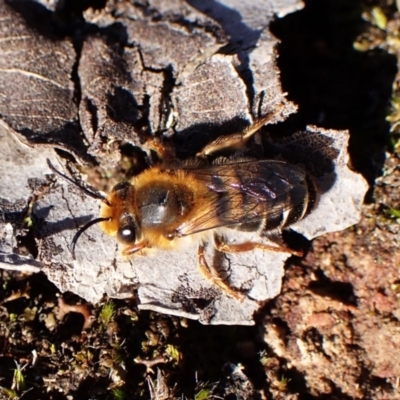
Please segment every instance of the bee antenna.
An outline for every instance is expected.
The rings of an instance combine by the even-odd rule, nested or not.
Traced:
[[[77,187],[83,192],[89,196],[93,198],[102,200],[103,202],[109,206],[111,206],[111,205],[107,198],[99,192],[98,192],[94,190],[90,190],[78,182],[57,170],[50,161],[49,159],[46,159],[47,163],[49,167],[54,173],[62,178],[67,181],[71,183]]]
[[[71,250],[73,259],[75,260],[75,246],[79,238],[82,234],[85,231],[93,225],[104,221],[109,221],[112,219],[108,217],[101,217],[90,221],[77,231],[77,233],[75,234],[71,243]]]

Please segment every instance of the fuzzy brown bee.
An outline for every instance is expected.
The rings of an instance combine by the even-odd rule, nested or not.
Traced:
[[[206,157],[222,149],[241,146],[270,119],[272,115],[268,115],[247,128],[244,132],[221,137],[208,145],[193,159],[179,163],[166,162],[153,166],[128,181],[117,184],[106,198],[95,192],[88,191],[90,195],[103,200],[99,218],[92,221],[78,231],[73,240],[73,248],[82,232],[95,223],[99,223],[102,230],[123,245],[122,254],[131,255],[137,252],[145,253],[149,249],[160,249],[169,250],[185,245],[186,240],[196,239],[199,243],[198,258],[201,271],[216,284],[233,296],[241,298],[237,292],[210,271],[204,256],[204,237],[213,231],[215,246],[221,252],[241,252],[258,248],[263,250],[293,252],[285,246],[251,242],[231,244],[225,242],[223,232],[227,229],[256,232],[261,236],[279,233],[284,229],[308,215],[317,202],[317,191],[312,178],[307,175],[303,168],[284,161],[248,159],[237,156],[222,158],[209,162]],[[58,172],[50,165],[53,171],[76,184],[74,181]]]

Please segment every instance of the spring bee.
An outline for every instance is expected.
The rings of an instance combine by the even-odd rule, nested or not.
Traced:
[[[122,254],[128,256],[138,252],[145,253],[147,249],[157,249],[170,250],[185,244],[185,240],[195,238],[199,241],[198,254],[198,265],[205,276],[234,297],[241,298],[238,292],[212,273],[207,264],[204,254],[204,240],[212,230],[216,249],[222,252],[241,252],[256,249],[271,251],[294,252],[282,245],[268,245],[264,243],[252,242],[230,244],[225,242],[223,234],[224,228],[258,233],[262,236],[279,232],[308,215],[317,202],[317,190],[312,178],[307,175],[303,168],[284,161],[249,159],[236,156],[229,158],[217,158],[211,162],[206,158],[211,154],[227,148],[241,146],[270,119],[270,114],[250,126],[242,133],[220,137],[206,146],[195,158],[184,162],[165,162],[151,167],[130,180],[117,184],[106,197],[97,192],[84,188],[86,193],[102,200],[100,217],[91,221],[78,231],[73,240],[72,246],[73,250],[80,235],[93,224],[98,223],[103,231],[123,245]],[[59,172],[49,163],[50,168],[56,173],[73,183],[77,183]]]

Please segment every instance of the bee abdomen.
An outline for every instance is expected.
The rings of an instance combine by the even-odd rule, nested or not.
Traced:
[[[290,192],[288,194],[281,212],[273,213],[272,215],[267,212],[265,218],[263,231],[268,232],[277,229],[281,230],[303,219],[312,211],[316,204],[318,199],[318,193],[314,181],[307,175],[302,184],[296,187]]]
[[[317,190],[314,182],[311,178],[307,176],[304,182],[304,186],[306,189],[304,200],[296,206],[289,212],[288,217],[285,222],[283,227],[289,226],[302,219],[306,217],[314,208],[317,202]]]

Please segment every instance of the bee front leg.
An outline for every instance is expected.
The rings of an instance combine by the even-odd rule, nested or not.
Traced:
[[[236,253],[254,250],[255,249],[260,249],[266,251],[278,252],[282,252],[289,253],[296,256],[301,257],[304,255],[303,252],[292,249],[284,245],[278,244],[275,246],[262,243],[254,242],[248,242],[233,244],[227,244],[224,239],[224,238],[216,234],[214,237],[215,246],[218,251],[225,253]]]
[[[227,283],[223,281],[221,277],[215,275],[211,270],[205,258],[204,251],[204,246],[199,244],[198,251],[198,265],[200,270],[204,277],[220,288],[228,294],[241,302],[244,300],[244,295],[238,291],[228,285]]]
[[[243,148],[247,141],[265,125],[271,121],[275,117],[280,114],[283,108],[282,102],[274,111],[254,121],[255,122],[246,128],[241,132],[221,136],[205,146],[201,151],[197,153],[197,157],[205,157],[219,151],[231,148]]]
[[[138,242],[140,243],[135,243],[131,245],[129,245],[122,249],[121,253],[123,254],[121,255],[127,256],[140,252],[139,255],[142,251],[142,250],[148,247],[147,242]]]

